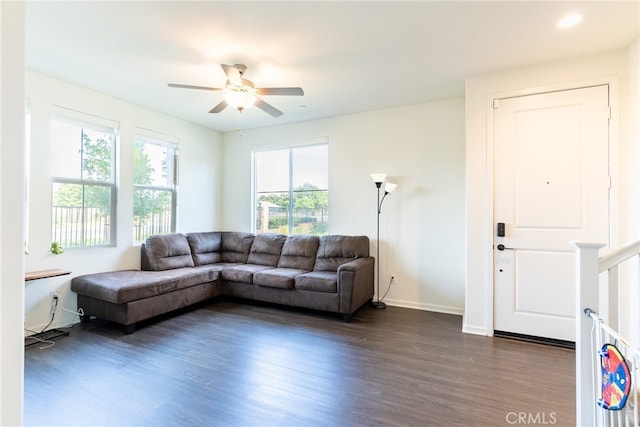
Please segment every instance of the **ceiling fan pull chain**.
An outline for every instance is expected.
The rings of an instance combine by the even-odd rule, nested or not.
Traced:
[[[238,115],[237,127],[236,131],[237,131],[239,137],[242,137],[241,122],[240,124],[242,115],[242,111],[241,109]]]

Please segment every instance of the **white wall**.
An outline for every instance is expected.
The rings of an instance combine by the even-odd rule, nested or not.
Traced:
[[[631,242],[640,239],[640,116],[640,38],[628,49],[628,83],[629,93],[627,129],[628,150],[625,164],[628,172],[625,180],[629,185],[626,193],[628,200],[628,210],[629,222],[624,241]],[[637,284],[629,288],[628,295],[621,295],[623,301],[628,301],[629,319],[625,319],[631,326],[629,333],[629,337],[636,346],[640,346],[640,287],[640,262],[636,259],[629,264],[629,283]]]
[[[118,269],[139,268],[139,246],[134,246],[132,241],[133,217],[132,160],[134,127],[139,127],[179,138],[180,159],[177,220],[177,231],[184,232],[218,229],[220,222],[220,212],[222,135],[217,132],[125,102],[91,90],[67,83],[33,71],[28,71],[26,77],[26,92],[31,108],[30,180],[29,193],[29,253],[25,258],[27,271],[55,268],[71,270],[73,275],[28,282],[25,289],[26,327],[39,332],[49,321],[50,292],[54,291],[61,295],[65,309],[75,309],[75,295],[68,290],[71,278],[77,275]],[[116,156],[118,192],[117,203],[117,246],[105,248],[67,249],[61,256],[49,253],[51,239],[51,157],[50,124],[54,105],[105,118],[120,123],[120,133]],[[62,326],[77,320],[74,313],[59,311],[52,326]]]
[[[0,2],[0,201],[0,304],[0,426],[22,425],[23,397],[23,304],[24,298],[23,271],[23,214],[24,188],[22,184],[24,171],[24,47],[25,40],[24,27],[24,2]]]
[[[392,287],[385,301],[390,304],[429,310],[462,314],[464,300],[464,100],[459,98],[292,124],[242,131],[241,137],[235,132],[224,134],[223,227],[230,230],[251,231],[251,151],[259,147],[279,147],[315,141],[319,138],[327,138],[329,146],[329,234],[369,235],[371,242],[371,254],[375,256],[377,191],[369,175],[372,171],[388,173],[388,180],[398,184],[398,189],[384,200],[380,222],[381,294],[386,289],[390,276],[395,274],[397,284]]]
[[[614,152],[618,152],[619,156],[627,155],[632,149],[628,136],[620,129],[628,126],[628,112],[627,51],[620,51],[600,55],[470,77],[466,81],[466,283],[466,301],[463,331],[480,334],[492,334],[493,315],[490,298],[492,294],[492,242],[494,226],[491,211],[493,181],[487,168],[488,147],[490,143],[487,139],[487,114],[492,96],[500,94],[520,92],[525,93],[535,92],[536,88],[549,87],[598,79],[611,79],[619,81],[620,95],[619,104],[613,106],[616,113],[612,121]],[[623,235],[637,219],[629,217],[629,203],[638,203],[626,197],[630,176],[622,173],[620,158],[611,159],[617,173],[613,178],[616,209],[621,216],[611,218],[616,233],[612,237],[612,244],[617,245],[623,239]]]

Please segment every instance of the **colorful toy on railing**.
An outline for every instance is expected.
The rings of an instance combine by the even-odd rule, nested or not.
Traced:
[[[601,361],[602,381],[602,398],[597,401],[598,406],[608,410],[620,410],[624,408],[631,388],[631,377],[629,369],[625,359],[615,345],[611,344],[605,344],[598,352]]]

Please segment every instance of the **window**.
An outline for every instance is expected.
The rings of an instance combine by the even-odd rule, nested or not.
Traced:
[[[63,248],[115,245],[115,203],[116,197],[115,174],[115,161],[116,127],[56,117],[52,122],[52,241],[58,242]]]
[[[175,209],[176,205],[176,188],[177,144],[167,140],[158,135],[150,136],[151,132],[139,130],[134,142],[133,164],[134,208],[133,240],[138,243],[155,234],[164,234],[174,232],[176,221]]]
[[[327,233],[328,215],[328,144],[317,145],[258,152],[254,152],[254,163],[255,195],[254,200],[256,233],[269,232],[288,234],[312,234],[319,235]]]

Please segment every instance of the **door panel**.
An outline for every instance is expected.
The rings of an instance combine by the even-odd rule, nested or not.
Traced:
[[[553,316],[571,318],[574,314],[574,306],[573,295],[567,287],[556,287],[554,281],[546,280],[544,271],[551,271],[559,282],[569,282],[574,279],[573,258],[571,254],[551,252],[522,250],[517,253],[516,263],[515,294],[515,311],[522,313],[546,313]]]
[[[608,124],[608,85],[541,94],[500,100],[494,115],[495,179],[494,207],[495,221],[507,224],[505,237],[495,237],[494,326],[496,330],[573,341],[575,292],[573,240],[608,242],[609,219]],[[497,250],[501,244],[506,250]]]
[[[516,113],[517,146],[515,148],[515,164],[514,177],[516,181],[515,196],[515,225],[518,229],[581,228],[582,210],[581,196],[582,192],[582,148],[579,138],[574,137],[580,134],[579,124],[580,120],[579,114],[580,106],[573,105]],[[541,123],[550,123],[554,121],[561,122],[562,126],[540,126]],[[535,199],[529,195],[538,195]],[[545,204],[540,204],[540,200],[544,200]],[[554,209],[549,209],[550,204]]]

